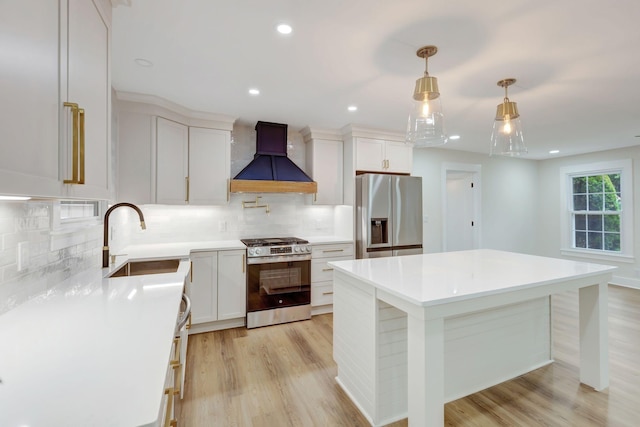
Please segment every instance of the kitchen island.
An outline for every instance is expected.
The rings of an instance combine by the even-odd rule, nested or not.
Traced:
[[[411,426],[442,426],[444,422],[444,404],[538,368],[552,362],[550,296],[558,292],[579,289],[580,317],[580,381],[598,390],[608,387],[607,308],[607,286],[615,267],[491,250],[467,251],[333,262],[334,272],[334,358],[338,366],[337,381],[373,425],[383,425],[408,417]]]

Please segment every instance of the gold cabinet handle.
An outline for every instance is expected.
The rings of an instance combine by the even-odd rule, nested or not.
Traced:
[[[180,366],[180,349],[181,339],[180,337],[176,337],[173,341],[174,349],[174,355],[172,360],[170,360],[170,364],[175,367],[176,365]]]
[[[333,291],[329,291],[327,292],[323,292],[322,295],[331,295],[335,293]]]
[[[181,392],[181,378],[182,366],[180,363],[179,365],[175,365],[173,366],[174,374],[174,385],[173,392],[174,394],[179,396]]]
[[[229,202],[230,200],[230,179],[227,179],[227,189],[226,187],[227,192],[227,196],[226,201]]]
[[[165,395],[167,395],[167,404],[166,408],[165,417],[164,427],[170,427],[172,421],[171,417],[173,410],[173,406],[174,390],[171,388],[166,388],[164,392]]]
[[[245,254],[243,254],[242,257],[242,271],[244,275],[245,272],[246,263],[245,260]]]
[[[342,252],[345,250],[343,249],[333,249],[331,250],[323,250],[323,253],[340,252]]]
[[[190,281],[193,282],[193,263],[194,262],[190,261]]]
[[[79,173],[79,179],[78,184],[85,184],[85,110],[81,108],[78,109],[79,123]]]
[[[323,268],[322,271],[331,271],[334,269],[332,268]]]
[[[189,182],[189,176],[185,177],[186,189],[185,202],[189,202]]]
[[[79,108],[77,103],[63,102],[64,107],[70,107],[72,115],[72,175],[71,179],[65,179],[62,181],[66,184],[75,184],[79,183],[79,169],[78,171],[79,163],[78,159],[79,153]]]

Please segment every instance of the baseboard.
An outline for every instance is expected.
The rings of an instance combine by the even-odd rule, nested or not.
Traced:
[[[620,286],[631,288],[638,289],[640,290],[640,279],[636,279],[627,277],[617,276],[614,275],[611,280],[610,284]]]

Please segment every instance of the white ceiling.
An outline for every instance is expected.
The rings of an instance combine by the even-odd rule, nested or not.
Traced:
[[[461,140],[449,142],[444,148],[488,153],[492,121],[505,92],[495,82],[506,77],[516,77],[517,83],[509,89],[509,99],[518,103],[530,159],[550,158],[549,150],[559,149],[562,156],[640,144],[640,0],[595,1],[591,0],[268,0],[133,0],[131,6],[117,6],[113,11],[112,80],[115,90],[156,95],[193,110],[232,115],[240,122],[253,125],[258,120],[285,123],[296,130],[305,126],[337,130],[350,123],[404,133],[415,81],[424,73],[424,61],[414,54],[420,46],[434,44],[440,51],[429,60],[429,74],[438,78],[448,134],[461,134]],[[285,37],[274,30],[281,21],[292,25],[293,33]],[[137,57],[153,62],[153,67],[142,67],[133,62]],[[247,94],[250,87],[260,88],[261,94],[256,97]],[[358,112],[348,113],[347,105],[358,105]]]

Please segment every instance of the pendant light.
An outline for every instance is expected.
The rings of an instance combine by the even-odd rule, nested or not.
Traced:
[[[518,156],[527,154],[527,149],[524,143],[521,123],[516,103],[509,100],[507,90],[508,87],[517,81],[513,78],[509,78],[498,81],[497,85],[505,88],[505,95],[503,103],[498,105],[491,138],[491,142],[490,155]]]
[[[418,57],[425,59],[425,68],[424,77],[417,79],[413,96],[414,102],[413,108],[408,120],[408,125],[406,138],[406,142],[416,147],[426,147],[440,145],[446,143],[448,139],[445,133],[444,120],[438,87],[437,78],[429,76],[428,71],[428,58],[436,54],[438,50],[436,46],[429,45],[420,48],[416,53]]]

